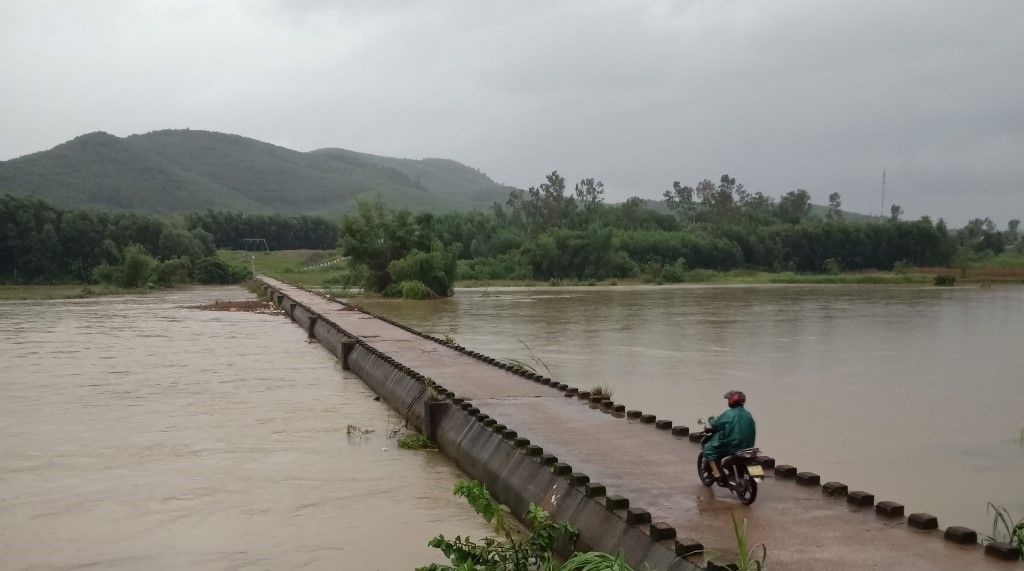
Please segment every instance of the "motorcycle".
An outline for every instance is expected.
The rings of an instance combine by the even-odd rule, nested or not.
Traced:
[[[719,464],[720,472],[726,476],[723,481],[717,480],[712,473],[709,461],[705,460],[703,451],[699,454],[697,463],[698,475],[702,484],[709,487],[715,484],[727,488],[730,492],[735,493],[742,504],[750,506],[757,498],[758,483],[764,479],[764,469],[755,460],[760,454],[759,448],[749,448],[738,451],[730,456],[720,459]],[[709,417],[706,421],[699,419],[698,424],[705,426],[703,436],[700,441],[702,448],[712,436],[710,426],[715,417]]]

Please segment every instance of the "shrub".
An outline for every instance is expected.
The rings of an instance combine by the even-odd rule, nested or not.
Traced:
[[[331,275],[324,279],[325,284],[342,286],[346,288],[361,286],[365,285],[369,278],[369,273],[365,266],[353,265]]]
[[[123,270],[120,265],[114,265],[104,262],[97,266],[93,270],[93,278],[100,283],[115,285],[121,283]]]
[[[665,266],[662,270],[661,277],[661,281],[668,283],[678,283],[683,282],[686,278],[686,262],[684,258],[678,258],[673,264]]]
[[[839,259],[835,258],[826,258],[822,264],[822,271],[827,274],[834,275],[840,274],[842,269],[842,265]]]
[[[418,300],[433,299],[439,297],[426,286],[422,282],[413,280],[414,281],[404,281],[397,285],[398,294],[401,298],[411,300]]]
[[[529,280],[533,278],[533,271],[528,261],[517,252],[513,252],[494,256],[458,261],[456,274],[459,280]]]
[[[934,285],[939,286],[954,286],[956,282],[956,274],[938,274],[934,276]]]
[[[122,254],[123,261],[122,265],[123,271],[121,278],[123,287],[134,288],[141,287],[148,283],[158,263],[155,259],[147,254],[146,249],[136,243],[125,247]]]
[[[158,264],[156,260],[147,254],[146,249],[137,244],[130,244],[123,249],[119,257],[122,263],[116,264],[104,262],[95,267],[93,271],[93,278],[102,283],[115,285],[127,288],[138,288],[148,284]]]
[[[451,295],[455,277],[455,257],[447,251],[438,243],[430,253],[418,250],[414,250],[405,257],[391,262],[387,269],[392,281],[392,285],[404,282],[418,282],[437,295],[446,297]]]
[[[615,390],[611,386],[606,384],[594,386],[591,390],[591,396],[602,396],[611,399]]]
[[[197,282],[203,284],[227,284],[238,283],[250,277],[248,268],[233,266],[218,257],[211,257],[202,258],[196,263],[195,270],[195,277]]]
[[[399,448],[413,450],[436,450],[438,446],[420,433],[411,433],[403,436],[398,439],[398,444]]]
[[[160,264],[155,273],[155,281],[158,285],[167,286],[188,282],[191,274],[191,264],[187,258],[175,258],[166,261]]]

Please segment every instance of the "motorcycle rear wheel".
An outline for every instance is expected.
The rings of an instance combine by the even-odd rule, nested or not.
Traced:
[[[735,492],[742,504],[749,505],[755,501],[757,496],[757,483],[752,476],[748,473],[746,469],[742,469],[737,483]]]

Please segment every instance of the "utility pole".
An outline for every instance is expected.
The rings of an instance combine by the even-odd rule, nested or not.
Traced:
[[[255,252],[260,251],[269,252],[269,247],[266,239],[262,238],[245,238],[243,241],[243,246],[245,250],[251,252],[251,261],[252,277],[254,281],[256,276],[255,259]]]
[[[886,179],[886,169],[884,165],[883,167],[881,183],[881,198],[880,213],[880,217],[885,217],[884,208],[885,201]]]

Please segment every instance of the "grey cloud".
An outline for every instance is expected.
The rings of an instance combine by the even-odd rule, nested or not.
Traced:
[[[202,128],[233,132],[299,149],[338,146],[396,156],[445,156],[479,167],[499,181],[528,187],[556,168],[569,177],[595,176],[607,181],[611,198],[656,197],[676,179],[689,182],[729,172],[753,189],[778,194],[801,186],[822,203],[829,192],[840,191],[848,209],[877,212],[880,168],[889,169],[890,196],[912,216],[928,214],[958,224],[977,214],[1001,221],[1023,216],[1024,77],[1019,70],[1024,53],[1024,2],[818,2],[734,0],[682,2],[266,2],[138,3],[0,2],[0,131],[0,159],[46,148],[85,131],[104,130],[120,135],[170,127]]]

